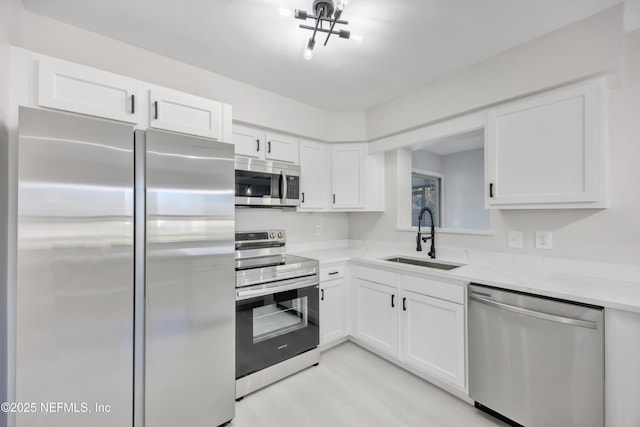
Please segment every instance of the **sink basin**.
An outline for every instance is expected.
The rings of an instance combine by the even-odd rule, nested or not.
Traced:
[[[424,260],[410,258],[400,257],[392,257],[388,258],[384,258],[384,260],[397,263],[414,265],[419,266],[444,270],[449,270],[457,268],[461,266],[461,265]]]

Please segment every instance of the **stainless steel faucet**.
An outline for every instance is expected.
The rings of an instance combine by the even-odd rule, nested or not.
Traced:
[[[416,251],[422,251],[422,242],[427,242],[427,240],[431,240],[431,247],[428,256],[434,260],[436,256],[435,243],[435,229],[434,224],[433,213],[431,209],[427,207],[423,207],[420,211],[418,215],[418,221],[417,246]],[[431,220],[431,224],[430,235],[424,237],[421,232],[421,222],[425,211],[428,212]]]

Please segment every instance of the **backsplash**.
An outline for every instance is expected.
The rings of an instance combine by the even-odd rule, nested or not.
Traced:
[[[297,212],[293,209],[253,208],[236,208],[236,231],[272,229],[285,229],[287,236],[287,244],[308,244],[321,241],[331,241],[348,239],[348,230],[349,222],[347,213],[305,212]]]

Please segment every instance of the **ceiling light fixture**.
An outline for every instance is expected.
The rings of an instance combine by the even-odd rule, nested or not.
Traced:
[[[331,35],[337,35],[341,38],[350,39],[350,31],[344,30],[334,30],[335,24],[348,25],[348,21],[341,20],[340,18],[345,7],[350,0],[337,0],[337,5],[331,0],[314,0],[312,6],[314,14],[308,13],[303,10],[295,9],[295,19],[307,20],[308,19],[315,20],[315,25],[311,26],[302,24],[298,25],[303,29],[312,30],[313,34],[309,39],[304,49],[303,54],[304,58],[308,60],[312,58],[312,54],[315,44],[315,37],[318,32],[328,33],[323,45],[325,47]],[[329,28],[324,27],[325,22]]]

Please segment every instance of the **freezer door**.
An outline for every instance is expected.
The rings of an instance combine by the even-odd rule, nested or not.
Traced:
[[[16,427],[44,426],[49,427],[88,426],[97,427],[132,426],[133,326],[133,126],[51,111],[21,108],[19,113],[17,290],[16,403],[30,405],[29,412],[17,411]]]
[[[234,198],[234,153],[232,145],[199,138],[151,130],[146,132],[146,271],[145,426],[156,427],[190,426],[195,427],[220,425],[234,417],[235,377]]]

